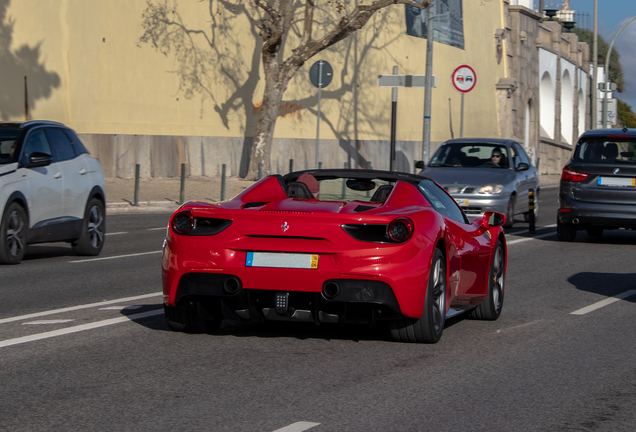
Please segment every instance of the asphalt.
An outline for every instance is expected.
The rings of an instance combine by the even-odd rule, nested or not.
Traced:
[[[107,200],[107,214],[145,213],[171,213],[179,207],[181,198],[181,178],[160,178],[140,179],[137,198],[137,205],[135,205],[135,179],[112,178],[105,181]],[[184,180],[183,197],[184,202],[191,201],[197,201],[216,202],[231,199],[256,182],[236,177],[227,177],[223,188],[221,176],[217,177],[189,177]],[[544,188],[558,186],[560,175],[540,175],[540,185]]]

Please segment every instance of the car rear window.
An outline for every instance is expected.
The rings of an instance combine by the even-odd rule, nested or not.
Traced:
[[[595,164],[612,163],[625,163],[636,164],[636,143],[634,139],[605,137],[582,141],[577,144],[573,160],[575,161]]]

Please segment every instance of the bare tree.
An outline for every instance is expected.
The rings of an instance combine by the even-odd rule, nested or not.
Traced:
[[[321,20],[319,34],[314,33],[315,16],[317,11],[315,0],[218,0],[217,7],[240,9],[249,14],[256,22],[256,28],[262,40],[260,47],[260,56],[263,68],[265,85],[262,103],[259,110],[251,151],[249,168],[247,178],[253,180],[258,177],[258,166],[262,163],[264,175],[271,172],[270,161],[272,142],[280,103],[290,81],[296,72],[312,57],[342,40],[363,27],[375,13],[389,6],[399,4],[407,5],[421,10],[427,8],[432,0],[371,0],[369,4],[364,4],[364,0],[354,7],[349,7],[352,2],[345,0],[326,0],[331,13],[331,18]],[[172,28],[184,30],[179,20],[169,19],[169,8],[155,6],[148,0],[148,7],[144,17],[145,32],[141,39],[142,42],[150,42],[165,54],[167,37],[173,34]],[[205,60],[195,51],[189,53],[181,49],[181,55],[194,56],[198,65],[204,64]],[[196,36],[196,32],[186,32],[182,46],[191,46],[186,39]],[[208,39],[209,46],[214,48],[214,42]],[[285,59],[283,52],[291,52]],[[192,81],[196,82],[199,78],[195,77]]]

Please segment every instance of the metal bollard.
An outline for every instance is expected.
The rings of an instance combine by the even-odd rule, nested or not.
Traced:
[[[530,189],[529,192],[529,210],[528,214],[529,228],[529,232],[531,233],[535,233],[535,194],[534,190]]]
[[[222,164],[222,170],[221,189],[221,199],[219,200],[223,201],[225,200],[225,196],[226,176],[226,164]]]
[[[185,199],[185,168],[186,164],[182,162],[181,166],[181,170],[180,191],[180,197],[179,204],[181,205],[184,203]]]
[[[134,197],[133,206],[138,206],[139,204],[139,199],[138,201],[139,195],[139,185],[140,169],[140,165],[136,163],[135,170],[135,176],[134,193]]]
[[[259,181],[262,177],[262,174],[263,164],[262,162],[258,164],[258,179]]]
[[[346,179],[343,179],[342,182],[342,199],[344,199],[346,195]],[[346,162],[344,162],[344,169],[348,169],[348,163]]]
[[[294,161],[295,160],[291,159],[289,161],[289,172],[293,172],[293,165]]]

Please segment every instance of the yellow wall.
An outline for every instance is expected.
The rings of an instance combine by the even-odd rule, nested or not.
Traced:
[[[1,63],[29,66],[0,67],[0,89],[6,96],[0,100],[0,113],[5,120],[24,120],[24,75],[28,76],[31,118],[59,120],[85,134],[130,134],[240,137],[252,135],[255,123],[254,108],[262,98],[262,85],[254,68],[261,63],[253,25],[239,9],[237,17],[226,11],[216,12],[216,2],[210,15],[209,3],[190,0],[169,1],[168,5],[175,5],[184,23],[191,29],[204,31],[210,43],[199,33],[192,36],[200,54],[198,66],[207,70],[202,76],[205,89],[190,96],[181,79],[174,49],[164,55],[147,43],[140,43],[146,0],[2,0],[0,4],[1,25],[7,30],[12,25],[10,45],[0,46]],[[426,40],[406,36],[403,6],[393,6],[374,17],[364,30],[308,61],[292,80],[284,97],[283,117],[278,120],[275,136],[283,138],[314,138],[316,134],[317,89],[310,84],[308,74],[310,66],[320,58],[329,61],[334,70],[333,82],[322,93],[321,139],[388,140],[390,131],[391,89],[377,87],[377,74],[391,74],[393,65],[398,65],[400,74],[425,74]],[[494,30],[501,27],[501,0],[487,1],[463,0],[465,50],[436,43],[434,49],[434,74],[438,76],[438,86],[433,92],[431,141],[450,139],[449,98],[452,106],[452,120],[455,137],[459,136],[461,95],[451,86],[450,75],[455,67],[464,62],[473,66],[478,76],[476,88],[465,96],[464,136],[499,136],[495,83],[504,75],[504,63],[497,64],[494,46]],[[424,89],[400,89],[398,97],[398,140],[419,142],[422,138]],[[211,18],[226,26],[211,30]],[[20,52],[30,54],[21,59]]]

